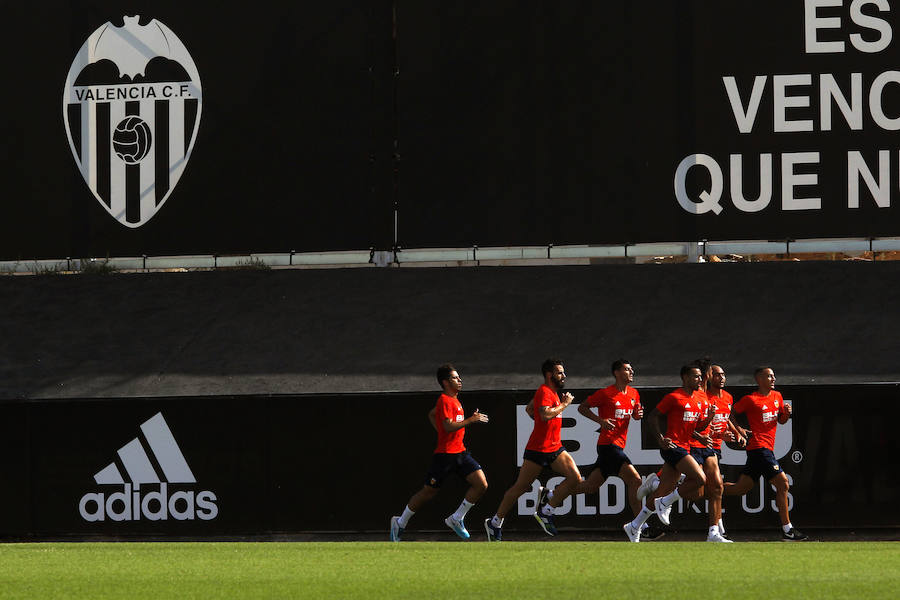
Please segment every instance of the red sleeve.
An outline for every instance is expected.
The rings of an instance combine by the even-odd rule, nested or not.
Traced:
[[[598,406],[603,403],[604,399],[604,395],[601,389],[592,394],[587,398],[585,402],[588,407],[594,408]]]
[[[538,390],[533,407],[537,408],[541,406],[549,406],[551,407],[555,404],[553,396],[549,389],[543,387]]]
[[[749,408],[752,403],[750,396],[744,396],[741,400],[734,404],[732,408],[732,412],[743,413]]]
[[[448,419],[452,421],[456,417],[451,411],[449,403],[445,401],[443,395],[438,400],[436,404],[436,415],[438,424],[441,425]]]
[[[675,402],[674,396],[671,394],[667,394],[663,399],[657,406],[656,408],[660,413],[665,414],[669,412],[672,409]]]

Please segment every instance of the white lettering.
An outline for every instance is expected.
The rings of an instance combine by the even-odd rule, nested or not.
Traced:
[[[734,76],[723,77],[723,81],[737,126],[740,133],[750,133],[753,128],[761,101],[768,76],[760,76],[755,77],[751,95],[746,110],[744,109]]]
[[[818,30],[823,29],[838,29],[842,26],[840,17],[818,17],[818,9],[824,7],[841,7],[843,0],[805,0],[805,39],[806,53],[843,53],[845,48],[844,42],[840,41],[823,42],[818,40]]]
[[[682,208],[690,214],[704,214],[711,211],[717,215],[721,213],[723,209],[719,203],[722,195],[724,181],[722,171],[715,159],[705,154],[694,154],[683,159],[676,170],[674,182],[675,195]],[[687,173],[693,166],[700,166],[706,168],[711,178],[711,187],[709,191],[704,190],[699,195],[700,202],[696,202],[688,197],[686,186]]]
[[[889,187],[890,165],[889,151],[883,149],[879,154],[879,180],[877,184],[860,151],[848,151],[848,208],[859,208],[859,196],[860,190],[859,181],[860,177],[863,179],[876,204],[880,208],[889,208],[891,204]]]
[[[819,182],[817,174],[794,174],[794,166],[798,164],[819,164],[819,152],[806,152],[804,153],[786,153],[782,155],[782,210],[817,210],[821,208],[821,198],[795,198],[794,193],[794,187],[801,186],[815,185]]]
[[[101,521],[105,521],[104,504],[104,495],[101,493],[87,493],[80,498],[79,507],[79,513],[83,519],[90,522]],[[89,503],[93,503],[96,507],[95,511],[90,512],[86,509]]]
[[[773,188],[772,169],[772,154],[760,154],[760,190],[758,198],[754,200],[747,200],[744,196],[742,180],[743,176],[743,166],[742,156],[734,153],[730,158],[731,199],[736,208],[747,213],[759,212],[767,207],[771,201]]]
[[[870,89],[869,102],[870,110],[873,119],[877,125],[883,129],[890,131],[895,131],[900,129],[900,116],[892,119],[884,114],[882,99],[884,87],[889,83],[900,83],[900,71],[887,71],[877,76]]]
[[[832,127],[832,101],[837,105],[851,130],[861,130],[863,126],[862,97],[862,73],[852,73],[851,78],[851,101],[848,103],[833,75],[823,73],[820,77],[820,125],[822,131],[830,131]]]
[[[217,499],[216,495],[210,491],[201,491],[197,496],[197,517],[202,520],[211,520],[217,517],[218,513],[218,508],[215,502]]]
[[[812,82],[811,74],[797,74],[795,75],[777,75],[773,76],[774,96],[774,129],[775,133],[813,131],[813,121],[809,119],[791,121],[787,120],[787,108],[810,108],[810,95],[787,96],[788,87],[809,86]]]
[[[890,12],[890,6],[887,0],[853,0],[850,11],[852,21],[859,26],[876,31],[881,35],[874,41],[866,41],[861,34],[850,34],[850,41],[857,50],[867,53],[876,53],[884,50],[890,45],[892,38],[892,30],[889,23],[881,18],[864,14],[862,10],[863,5],[873,4],[882,12]]]

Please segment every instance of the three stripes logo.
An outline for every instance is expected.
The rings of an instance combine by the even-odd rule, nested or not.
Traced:
[[[199,127],[202,104],[202,90],[198,71],[185,46],[168,27],[154,19],[142,25],[139,16],[125,16],[121,27],[107,22],[90,35],[77,54],[69,70],[63,94],[63,116],[70,147],[82,176],[100,205],[116,220],[127,227],[136,228],[148,222],[161,208],[176,186],[190,157]]]
[[[103,486],[122,486],[122,490],[107,494],[103,492],[88,492],[79,501],[79,512],[84,521],[137,521],[142,519],[153,520],[213,520],[218,514],[215,494],[208,490],[196,492],[192,489],[171,492],[169,484],[196,484],[196,480],[162,414],[158,413],[139,426],[144,438],[137,437],[120,448],[117,453],[122,468],[114,461],[95,474],[94,479],[97,484]],[[152,485],[152,491],[146,491]]]

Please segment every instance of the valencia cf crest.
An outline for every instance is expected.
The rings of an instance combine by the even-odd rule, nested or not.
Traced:
[[[159,211],[176,186],[191,155],[199,127],[202,105],[202,90],[198,71],[184,44],[168,27],[153,18],[142,25],[139,16],[125,16],[123,26],[106,23],[91,34],[78,52],[69,70],[63,95],[63,116],[71,151],[84,180],[102,207],[121,224],[134,229],[144,225]]]

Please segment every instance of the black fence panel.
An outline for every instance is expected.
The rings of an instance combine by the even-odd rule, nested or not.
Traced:
[[[177,398],[10,402],[0,405],[5,493],[0,500],[0,537],[7,539],[186,536],[195,538],[286,533],[386,531],[390,515],[397,514],[424,481],[435,437],[426,417],[437,393],[298,396]],[[779,430],[775,451],[791,481],[792,521],[799,527],[900,527],[891,508],[900,498],[891,463],[898,447],[890,425],[898,418],[897,385],[789,386],[781,391],[794,404],[795,418]],[[469,515],[471,529],[495,511],[505,489],[512,484],[531,425],[523,410],[532,392],[468,392],[460,396],[468,414],[477,407],[491,417],[490,423],[469,428],[465,444],[483,466],[491,487]],[[556,521],[563,530],[617,530],[630,516],[621,480],[612,476],[597,494],[566,500]],[[776,529],[778,522],[772,489],[761,484],[743,499],[726,499],[725,522],[730,529]],[[571,408],[564,413],[562,439],[586,475],[595,458],[596,427]],[[458,505],[465,484],[450,478],[441,494],[411,521],[409,532],[441,530],[443,518]],[[626,451],[642,474],[656,470],[661,462],[647,431],[634,422]],[[509,532],[532,529],[536,485],[507,516]],[[673,510],[673,522],[678,529],[704,529],[702,506],[681,502]],[[725,480],[736,480],[743,462],[743,452],[731,451],[722,456]],[[667,390],[647,389],[641,395],[649,411]],[[549,470],[540,479],[554,485]],[[589,391],[574,390],[579,402]],[[746,389],[731,390],[738,398]]]
[[[305,251],[390,247],[393,224],[390,167],[392,145],[390,87],[375,80],[392,81],[391,2],[292,3],[268,0],[251,5],[209,5],[150,0],[128,3],[75,1],[43,8],[6,2],[0,11],[9,28],[0,45],[8,58],[0,69],[5,92],[0,99],[0,172],[4,185],[4,215],[0,221],[1,259]],[[141,149],[130,155],[129,142]]]
[[[844,3],[696,0],[661,2],[538,2],[442,3],[399,0],[397,9],[400,35],[399,138],[403,156],[399,190],[400,244],[409,247],[628,243],[671,240],[778,239],[896,235],[898,149],[894,140],[900,109],[896,10],[868,4],[859,15]],[[452,227],[434,228],[436,219],[451,219]]]

